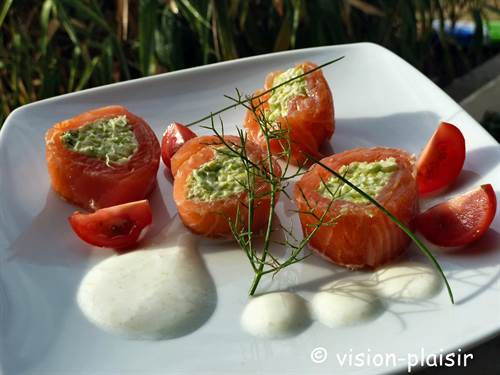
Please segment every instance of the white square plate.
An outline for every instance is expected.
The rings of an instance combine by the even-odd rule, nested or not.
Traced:
[[[262,85],[266,73],[307,59],[319,64],[343,55],[343,60],[323,70],[334,93],[337,128],[331,143],[336,152],[358,146],[382,145],[403,148],[417,155],[442,119],[455,123],[464,133],[468,152],[464,170],[453,190],[457,194],[487,181],[500,188],[500,148],[490,135],[435,85],[412,67],[388,50],[372,44],[354,44],[292,51],[248,58],[101,87],[49,99],[21,107],[9,116],[0,134],[0,372],[4,374],[53,374],[246,373],[386,373],[397,369],[383,366],[342,367],[334,354],[353,353],[392,353],[403,358],[397,368],[404,369],[407,353],[450,351],[477,343],[498,333],[500,329],[500,214],[495,220],[487,235],[466,252],[438,256],[454,291],[457,303],[452,306],[444,289],[435,297],[417,304],[399,303],[373,321],[349,328],[331,329],[316,323],[299,335],[288,339],[269,341],[253,338],[241,330],[239,322],[252,274],[244,254],[231,245],[207,243],[202,246],[202,255],[217,287],[217,306],[211,318],[197,331],[177,339],[158,341],[129,341],[101,331],[84,318],[74,299],[81,279],[90,267],[111,254],[106,251],[94,251],[80,242],[68,226],[67,217],[76,208],[58,199],[51,191],[44,156],[44,134],[54,123],[90,109],[111,104],[121,104],[145,119],[159,136],[170,121],[191,122],[229,103],[222,94],[234,94],[234,88],[249,94]],[[262,283],[260,291],[288,286],[308,300],[322,282],[343,271],[314,256],[284,271],[271,285],[270,279]],[[167,225],[176,212],[171,196],[171,186],[160,167],[157,189],[152,198],[155,214],[156,231]],[[223,117],[228,133],[243,121],[242,108],[226,112]],[[309,355],[315,347],[324,347],[331,354],[323,364],[313,363]],[[413,245],[408,253],[420,256]]]

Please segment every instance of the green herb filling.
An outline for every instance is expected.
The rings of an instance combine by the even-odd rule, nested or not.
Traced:
[[[192,171],[187,180],[187,199],[208,202],[222,199],[244,192],[247,176],[246,168],[241,158],[223,151],[224,149],[216,149],[216,157],[208,162],[203,164],[198,168]]]
[[[82,126],[77,129],[67,131],[61,136],[61,140],[65,147],[73,151],[105,161],[107,165],[114,164],[123,164],[129,161],[138,148],[138,143],[131,126],[128,122],[126,115],[116,117],[101,119]]]
[[[357,187],[373,197],[376,197],[385,186],[393,174],[398,169],[398,165],[394,156],[380,161],[368,163],[369,162],[354,162],[340,168],[339,173]],[[326,183],[320,182],[319,192],[326,197],[331,198],[338,198],[355,203],[367,203],[368,201],[360,194],[334,176],[332,176]]]
[[[286,117],[288,113],[288,107],[290,100],[298,96],[307,96],[307,84],[305,78],[301,77],[289,83],[279,87],[274,90],[268,100],[269,107],[266,111],[266,117],[268,121],[275,122],[280,117]],[[276,86],[285,82],[299,75],[304,74],[303,68],[299,66],[287,70],[274,78],[273,82],[273,86]]]

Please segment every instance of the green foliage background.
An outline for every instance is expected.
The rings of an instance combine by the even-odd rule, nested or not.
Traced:
[[[432,21],[463,18],[473,20],[481,31],[484,22],[499,9],[496,0],[245,0],[51,0],[37,1],[4,0],[0,6],[0,125],[14,108],[32,101],[64,93],[123,80],[239,57],[297,48],[363,41],[372,41],[388,47],[443,86],[490,55],[495,49],[483,43],[483,34],[479,31],[470,45],[462,46],[445,34],[443,29],[436,34],[432,30]]]

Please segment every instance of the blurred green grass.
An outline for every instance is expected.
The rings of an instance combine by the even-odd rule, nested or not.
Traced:
[[[239,57],[297,48],[363,41],[371,41],[388,47],[443,86],[500,49],[484,44],[482,32],[477,32],[471,45],[461,45],[454,39],[445,34],[443,28],[436,34],[432,29],[432,20],[454,20],[466,18],[474,21],[481,31],[484,21],[499,13],[497,0],[251,0],[124,0],[107,1],[87,0],[45,0],[41,1],[3,0],[0,10],[0,125],[13,109],[26,103],[60,94],[100,85]]]

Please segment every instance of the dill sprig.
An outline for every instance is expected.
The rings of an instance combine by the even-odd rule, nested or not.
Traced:
[[[284,260],[280,260],[272,255],[271,248],[276,242],[272,241],[272,235],[274,231],[274,211],[279,195],[284,192],[288,184],[284,183],[290,180],[296,173],[289,176],[284,176],[275,169],[276,162],[275,157],[271,154],[269,140],[278,137],[278,132],[282,138],[284,133],[270,128],[263,116],[259,122],[267,140],[267,155],[258,163],[250,159],[246,153],[247,136],[245,132],[238,128],[237,132],[240,139],[240,145],[229,144],[224,138],[223,131],[216,128],[215,123],[212,117],[210,126],[204,126],[212,131],[223,145],[227,147],[227,152],[241,159],[246,171],[246,180],[245,184],[246,192],[244,201],[240,199],[234,221],[229,218],[229,223],[233,236],[246,255],[255,274],[250,287],[249,294],[253,295],[256,291],[262,277],[270,273],[275,274],[286,267],[304,259],[307,255],[301,256],[302,251],[307,244],[310,238],[323,223],[326,213],[319,219],[316,227],[309,236],[299,241],[293,241],[289,239],[279,245],[288,247],[292,249],[290,256]],[[269,209],[263,235],[263,244],[260,252],[255,248],[253,228],[255,207],[257,201],[264,198],[269,199]],[[256,194],[256,182],[267,185],[262,194]],[[241,215],[241,206],[245,207],[247,212],[246,225]],[[279,224],[281,228],[292,237],[292,230]],[[248,104],[248,108],[256,113],[256,104]],[[290,162],[289,154],[285,163],[284,171]],[[220,129],[223,129],[224,125],[220,120]]]
[[[333,193],[326,183],[321,181],[332,198],[321,215],[317,215],[315,208],[311,206],[303,192],[299,190],[306,203],[307,211],[294,211],[301,214],[315,216],[316,222],[308,235],[299,240],[293,235],[293,228],[288,228],[280,224],[286,240],[279,242],[272,242],[271,237],[273,232],[275,207],[280,193],[285,195],[287,199],[291,199],[286,190],[292,180],[306,172],[301,165],[296,172],[288,175],[291,158],[291,144],[288,131],[269,121],[266,117],[265,111],[258,111],[265,102],[262,97],[280,87],[340,60],[345,57],[342,56],[296,76],[257,95],[251,96],[244,96],[236,89],[236,97],[223,95],[234,103],[186,125],[191,126],[210,119],[210,126],[200,126],[212,131],[226,148],[227,152],[241,159],[246,171],[245,189],[247,194],[245,201],[239,201],[235,221],[228,219],[233,236],[241,248],[245,252],[254,272],[254,276],[250,287],[249,294],[254,295],[263,276],[270,274],[276,275],[279,271],[308,257],[311,253],[303,255],[303,250],[320,227],[324,225],[334,225],[338,217],[326,220],[331,206],[335,200],[340,198],[343,184],[348,185],[380,210],[396,224],[417,246],[430,260],[444,280],[451,302],[454,303],[453,293],[444,272],[433,254],[416,236],[413,232],[374,198],[340,174],[312,156],[306,154],[308,159],[331,173],[342,182]],[[254,115],[266,142],[266,158],[257,164],[249,158],[246,152],[247,135],[242,129],[236,128],[240,141],[240,145],[229,144],[224,138],[224,124],[220,118],[220,131],[215,125],[214,118],[224,112],[242,105]],[[255,248],[253,228],[255,207],[256,201],[265,197],[269,197],[270,203],[267,221],[264,233],[264,241],[260,255]],[[274,168],[274,157],[271,152],[270,142],[274,139],[278,140],[283,143],[282,151],[278,156],[286,161],[282,173],[276,174]],[[272,254],[271,247],[274,243],[291,249],[290,255],[284,260],[280,260]],[[261,195],[257,196],[255,187],[257,181],[262,181],[269,185],[269,189]],[[247,213],[246,226],[240,215],[240,205],[246,208]]]

